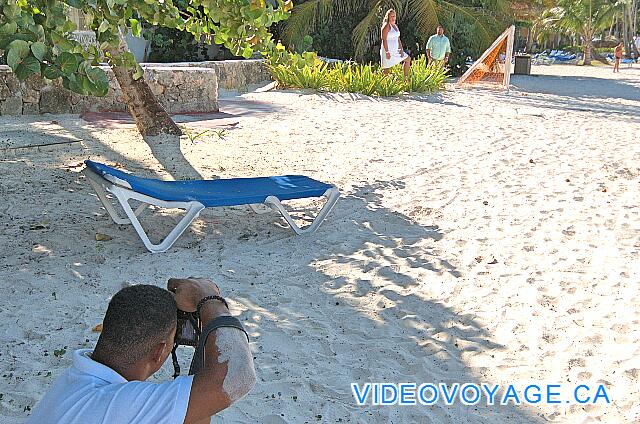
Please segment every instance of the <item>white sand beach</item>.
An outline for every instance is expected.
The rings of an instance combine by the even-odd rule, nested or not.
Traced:
[[[72,350],[93,346],[99,334],[91,331],[101,320],[111,295],[127,284],[149,283],[164,286],[169,277],[208,276],[217,282],[251,335],[259,382],[248,396],[211,422],[230,423],[640,423],[640,65],[612,74],[611,67],[535,66],[533,77],[513,76],[511,92],[454,88],[432,96],[377,99],[358,96],[275,91],[226,96],[221,108],[231,107],[239,122],[220,137],[212,132],[194,140],[144,141],[134,128],[101,128],[72,115],[0,118],[0,317],[0,423],[22,423],[53,381],[71,362]],[[247,208],[207,209],[166,254],[149,254],[131,227],[113,224],[80,170],[88,157],[141,175],[172,179],[302,174],[337,185],[343,196],[316,235],[296,237],[277,214],[255,215]],[[351,382],[480,383],[604,383],[611,392],[611,405],[515,405],[355,406]],[[157,239],[171,229],[176,213],[145,213],[143,222]],[[153,379],[171,379],[170,361]],[[75,142],[36,149],[29,145]],[[96,232],[113,239],[97,242]],[[311,204],[295,202],[296,211]]]

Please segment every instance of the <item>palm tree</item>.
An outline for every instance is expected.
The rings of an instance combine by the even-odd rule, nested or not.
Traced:
[[[417,29],[424,41],[432,34],[441,20],[454,17],[461,18],[469,25],[477,36],[474,40],[478,47],[486,46],[503,30],[501,21],[507,16],[509,9],[509,0],[343,0],[307,0],[296,5],[293,9],[290,18],[286,21],[283,36],[285,42],[296,45],[306,35],[312,32],[321,25],[338,21],[344,16],[356,14],[364,14],[364,18],[357,24],[352,34],[352,42],[355,56],[360,58],[375,45],[379,44],[381,20],[386,10],[392,8],[396,10],[399,21],[409,23]]]
[[[543,25],[547,27],[561,32],[568,35],[580,37],[583,43],[584,65],[591,65],[593,46],[593,38],[610,27],[617,14],[621,9],[623,2],[618,1],[600,0],[558,0],[557,5],[543,11],[542,20]]]
[[[622,8],[623,32],[623,38],[625,46],[625,49],[628,53],[635,52],[637,58],[639,53],[633,41],[633,37],[636,33],[638,8],[638,4],[637,0],[627,0]]]

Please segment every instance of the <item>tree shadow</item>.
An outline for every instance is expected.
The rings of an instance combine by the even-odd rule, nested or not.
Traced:
[[[588,77],[550,76],[545,75],[543,79],[536,76],[514,76],[511,81],[512,86],[519,92],[525,95],[517,98],[517,103],[520,107],[525,106],[583,112],[591,112],[609,115],[613,118],[640,121],[640,115],[636,112],[640,105],[640,79],[612,79]],[[509,94],[502,94],[498,96],[508,104],[515,101]],[[616,102],[621,100],[627,104]],[[576,79],[580,84],[575,84]],[[631,103],[637,103],[635,107]]]
[[[229,96],[219,99],[219,104],[220,112],[237,118],[244,117],[258,117],[278,111],[279,109],[270,103],[245,98],[240,95],[235,96]]]
[[[204,179],[203,175],[191,165],[189,161],[184,155],[181,148],[181,137],[165,135],[152,137],[147,136],[143,139],[149,147],[154,157],[175,180],[191,180]],[[256,117],[266,116],[276,110],[274,106],[268,103],[246,99],[239,97],[234,98],[228,97],[219,101],[221,118],[227,121],[237,118]],[[198,122],[192,114],[188,115],[189,123],[193,126],[199,126]]]
[[[438,104],[446,106],[452,106],[462,108],[469,108],[469,106],[450,101],[446,97],[446,91],[442,92],[437,92],[425,94],[412,94],[409,98],[412,100],[427,103],[434,104]]]
[[[437,242],[447,235],[435,224],[421,224],[408,216],[384,207],[384,191],[403,188],[398,182],[378,181],[356,186],[340,200],[327,221],[314,236],[292,238],[286,228],[274,229],[265,234],[266,228],[273,227],[273,216],[258,216],[254,221],[236,216],[220,222],[226,232],[247,231],[250,237],[234,240],[218,240],[217,279],[243,307],[241,318],[250,330],[255,343],[259,383],[241,409],[234,407],[222,414],[223,422],[303,422],[315,419],[325,422],[366,422],[483,423],[490,422],[537,423],[542,421],[524,407],[474,405],[391,407],[356,406],[349,384],[372,382],[460,383],[493,384],[487,372],[491,369],[491,355],[506,348],[490,340],[492,336],[473,314],[461,312],[428,295],[431,285],[452,284],[464,275],[456,267],[455,258],[447,258],[438,251]],[[196,255],[198,261],[211,257],[212,249],[200,246],[203,250]],[[286,411],[284,418],[273,411]]]
[[[537,74],[529,76],[517,75],[512,76],[510,83],[516,89],[523,92],[545,94],[550,94],[567,97],[575,97],[581,99],[603,100],[614,98],[627,100],[640,101],[640,79],[622,78],[613,79],[581,76],[561,76],[553,75]]]
[[[101,318],[107,299],[126,281],[164,284],[167,278],[181,273],[212,276],[221,286],[252,335],[259,381],[252,393],[239,404],[221,414],[219,422],[361,422],[482,423],[489,422],[538,423],[537,418],[523,408],[475,406],[356,407],[349,384],[371,382],[492,383],[481,376],[492,365],[489,358],[485,367],[470,367],[467,362],[477,354],[483,358],[502,349],[472,314],[464,313],[427,294],[429,286],[454,281],[462,276],[454,260],[438,252],[437,243],[447,235],[436,223],[421,223],[384,205],[385,192],[405,189],[404,182],[382,181],[354,186],[340,201],[321,229],[311,237],[295,237],[276,215],[255,215],[243,208],[226,208],[204,217],[168,254],[148,254],[129,225],[120,227],[108,221],[98,202],[86,198],[92,190],[75,175],[57,169],[34,200],[46,210],[53,228],[24,236],[8,234],[6,241],[19,236],[27,256],[15,256],[7,263],[16,280],[25,284],[34,300],[46,295],[59,308],[52,312],[44,309],[35,315],[43,319],[57,319],[66,332],[51,334],[46,328],[29,330],[29,345],[20,355],[37,358],[36,367],[60,370],[59,358],[41,358],[41,349],[89,347],[96,341],[90,330]],[[27,284],[40,271],[44,280],[55,280],[56,293],[43,293]],[[92,240],[96,214],[102,214],[104,231],[114,237],[112,242],[97,243]],[[25,174],[24,190],[33,183],[24,164],[13,164],[11,171]],[[75,302],[79,288],[87,296],[99,296],[104,302]],[[40,394],[52,381],[44,374],[34,378]],[[20,402],[34,403],[27,389],[19,389]],[[70,174],[73,192],[59,191]],[[25,306],[11,310],[10,317],[23,315]],[[171,374],[167,365],[158,378],[167,380]],[[62,211],[53,203],[64,201],[69,206]],[[69,161],[74,155],[61,155],[59,162]],[[54,235],[64,228],[65,238]],[[153,215],[152,221],[166,218]],[[16,411],[15,416],[29,413]]]
[[[148,172],[154,173],[156,178],[164,178],[163,170],[175,179],[202,179],[201,175],[190,163],[185,157],[181,150],[181,137],[173,136],[143,137],[141,141],[145,142],[154,157],[162,168],[158,171],[156,167],[149,167],[140,162],[114,150],[114,148],[95,136],[95,133],[103,130],[79,119],[74,123],[65,122],[61,124],[54,120],[55,125],[62,127],[55,141],[63,142],[69,140],[81,140],[84,144],[90,146],[87,156],[98,160],[122,165],[129,171],[137,173],[142,170],[141,175],[149,177]],[[14,137],[19,136],[18,141],[13,143],[20,145],[20,140],[28,137],[31,143],[35,133],[38,137],[49,140],[56,135],[50,131],[43,133],[41,128],[28,126],[12,133]],[[100,155],[104,158],[95,158]]]
[[[181,148],[181,138],[177,136],[166,135],[160,136],[145,136],[143,139],[150,149],[153,156],[162,166],[164,170],[172,176],[176,180],[199,180],[204,178],[199,171],[195,169],[184,155]]]
[[[316,95],[326,100],[337,101],[343,101],[348,100],[353,101],[376,102],[380,101],[382,99],[378,97],[369,96],[361,93],[343,92],[338,93],[326,92],[317,92],[303,92],[303,94]]]
[[[440,252],[436,244],[448,235],[434,222],[422,222],[385,204],[385,192],[407,189],[403,181],[364,182],[350,188],[315,236],[295,237],[276,215],[255,215],[246,208],[229,208],[207,211],[167,254],[153,255],[146,251],[132,228],[111,223],[87,183],[56,165],[49,181],[38,181],[39,190],[22,203],[39,205],[52,226],[46,231],[19,233],[17,229],[3,236],[7,245],[24,251],[24,255],[12,255],[2,274],[22,284],[19,291],[7,296],[33,299],[34,304],[44,296],[57,306],[36,311],[32,318],[55,321],[67,331],[52,334],[48,326],[32,329],[27,336],[16,333],[16,338],[30,341],[20,351],[43,369],[60,369],[60,358],[42,357],[41,349],[89,347],[96,340],[90,329],[101,319],[107,299],[125,282],[150,282],[162,286],[168,278],[182,274],[211,276],[220,284],[253,337],[259,384],[242,403],[221,414],[222,422],[359,422],[484,423],[489,422],[536,423],[541,421],[525,409],[508,406],[463,405],[422,407],[356,407],[349,384],[371,382],[490,383],[491,353],[504,350],[473,314],[461,312],[430,294],[437,285],[464,286],[455,259]],[[13,163],[9,171],[25,175],[20,187],[10,189],[25,193],[32,189],[31,164]],[[33,378],[39,389],[18,389],[28,402],[52,382],[43,374]],[[133,167],[141,165],[102,146],[96,152]],[[27,316],[28,304],[21,303],[10,311],[11,319]],[[57,293],[42,293],[42,288],[29,283],[38,275]],[[151,227],[161,231],[167,216],[150,214]],[[93,237],[98,229],[114,237],[111,242],[97,243]],[[30,210],[18,219],[40,221],[41,210]],[[78,289],[86,296],[98,296],[103,302],[77,302]],[[77,160],[78,154],[60,153],[57,164]],[[470,366],[469,362],[486,360],[484,367]],[[33,365],[21,365],[26,371],[37,371]],[[169,378],[167,368],[159,377]],[[17,380],[8,389],[19,388]]]

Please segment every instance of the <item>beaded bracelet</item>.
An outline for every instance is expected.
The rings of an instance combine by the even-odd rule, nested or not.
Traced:
[[[199,317],[200,315],[200,311],[202,306],[208,301],[213,300],[217,300],[223,303],[228,310],[229,307],[227,302],[223,297],[215,295],[210,295],[212,296],[207,296],[201,299],[197,305],[196,311]]]

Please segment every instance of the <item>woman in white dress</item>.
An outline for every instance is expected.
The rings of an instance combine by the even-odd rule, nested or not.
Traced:
[[[411,57],[404,52],[400,38],[400,32],[396,24],[396,11],[390,8],[386,13],[382,23],[381,34],[382,41],[380,51],[382,72],[387,74],[391,67],[403,62],[405,79],[409,74],[411,61]]]

